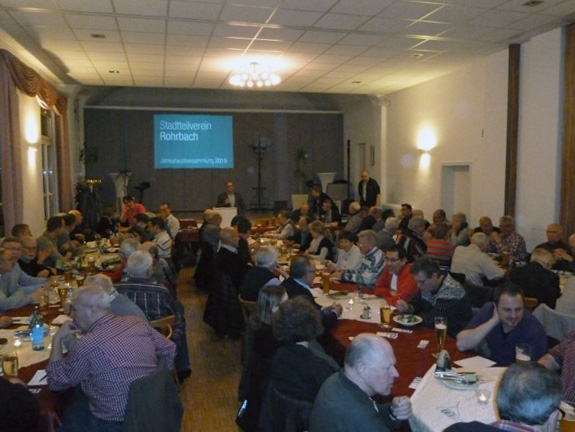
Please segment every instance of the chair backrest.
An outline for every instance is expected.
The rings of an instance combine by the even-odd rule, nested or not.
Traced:
[[[148,375],[134,381],[130,385],[124,421],[122,427],[122,432],[179,432],[181,428],[181,423],[183,412],[183,408],[176,385],[170,377],[170,373],[166,367],[164,358],[161,358],[155,371]]]
[[[248,323],[251,316],[255,311],[256,305],[257,303],[253,301],[249,301],[242,299],[241,294],[238,295],[238,300],[242,309],[242,313],[244,318],[244,322],[247,324]]]
[[[268,391],[273,428],[273,432],[302,432],[307,430],[309,418],[313,404],[312,403],[291,398],[280,392],[271,384],[268,389]]]
[[[534,310],[533,314],[541,323],[547,335],[559,341],[563,340],[568,334],[575,330],[575,316],[568,315],[555,311],[545,304],[541,304]]]
[[[537,298],[531,297],[525,297],[524,300],[524,307],[530,311],[534,311],[536,307],[537,307],[539,302]]]
[[[175,315],[170,315],[160,319],[149,322],[150,326],[157,330],[167,338],[171,340],[173,333],[173,328],[175,321]]]

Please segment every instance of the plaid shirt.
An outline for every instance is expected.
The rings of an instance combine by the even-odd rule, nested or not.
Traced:
[[[499,420],[491,424],[491,426],[495,427],[502,430],[510,432],[535,432],[535,429],[531,427],[517,423],[505,420]]]
[[[157,368],[157,357],[165,357],[168,364],[172,364],[176,349],[174,343],[165,338],[141,319],[134,317],[117,317],[112,314],[107,314],[96,321],[90,328],[87,333],[74,344],[66,358],[56,361],[51,361],[46,367],[49,389],[56,391],[80,385],[84,393],[90,402],[90,410],[95,417],[108,421],[122,421],[124,417],[130,382],[149,374]]]
[[[489,249],[490,252],[495,252],[501,256],[504,250],[509,251],[510,256],[514,257],[517,260],[524,260],[528,254],[526,248],[526,244],[524,238],[515,231],[509,235],[505,237],[501,235],[501,244],[496,244],[492,243]]]

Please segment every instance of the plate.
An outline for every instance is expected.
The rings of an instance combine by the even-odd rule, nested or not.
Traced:
[[[471,384],[467,384],[454,381],[446,380],[438,380],[440,381],[447,387],[451,389],[457,390],[468,391],[475,391],[478,387],[479,383],[478,382]]]
[[[350,293],[338,291],[337,292],[331,293],[326,296],[329,297],[335,300],[340,300],[348,298],[349,294]]]
[[[416,315],[404,314],[406,315],[398,315],[393,317],[393,320],[397,323],[404,326],[408,327],[412,327],[417,325],[421,323],[423,320],[422,318]],[[416,320],[414,321],[406,321],[406,317],[412,317]]]

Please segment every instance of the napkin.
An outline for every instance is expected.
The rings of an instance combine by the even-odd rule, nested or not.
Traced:
[[[484,368],[492,366],[496,363],[488,359],[478,356],[473,357],[461,360],[455,361],[455,365],[456,364],[462,367]]]
[[[61,325],[67,321],[70,320],[70,317],[66,315],[62,314],[60,314],[55,318],[53,319],[51,324],[54,325]]]
[[[47,385],[47,375],[45,370],[43,369],[39,369],[41,370],[37,370],[35,374],[29,382],[28,385],[31,386],[43,386]]]

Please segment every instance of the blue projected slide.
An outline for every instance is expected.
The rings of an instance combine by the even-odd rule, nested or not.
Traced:
[[[202,168],[233,168],[233,129],[232,116],[214,115],[182,115],[155,114],[154,119],[154,168],[159,169]]]

